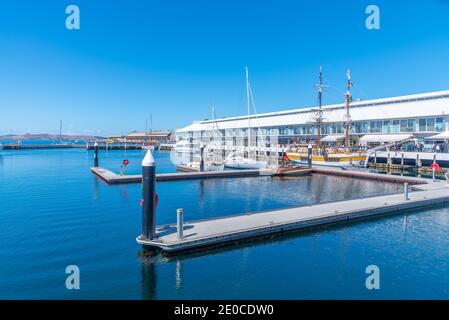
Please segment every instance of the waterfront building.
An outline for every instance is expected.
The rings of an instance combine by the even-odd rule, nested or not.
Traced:
[[[412,135],[421,140],[439,133],[449,130],[449,90],[429,93],[370,100],[359,100],[351,102],[350,109],[352,124],[350,133],[352,137],[362,138],[369,143],[371,138],[375,140],[394,140],[394,136]],[[305,143],[316,141],[317,135],[316,117],[319,110],[314,107],[259,114],[241,116],[212,120],[196,121],[189,125],[176,131],[177,137],[181,139],[201,139],[211,136],[212,132],[217,132],[227,140],[248,136],[248,118],[250,118],[251,135],[273,136],[277,136],[280,144],[287,144],[296,142]],[[321,131],[322,141],[332,142],[345,135],[344,123],[345,119],[345,106],[343,102],[342,104],[323,106]]]
[[[129,142],[142,143],[169,143],[174,142],[175,137],[174,132],[167,131],[161,132],[163,131],[143,132],[133,131],[126,135],[120,136],[114,136],[108,137],[109,141],[117,143]]]

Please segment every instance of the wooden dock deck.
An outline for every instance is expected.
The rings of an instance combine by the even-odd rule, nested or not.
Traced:
[[[413,190],[420,191],[409,193],[409,200],[405,199],[404,194],[398,194],[344,201],[278,210],[250,213],[228,217],[188,222],[184,224],[183,231],[184,235],[183,239],[177,239],[177,225],[166,225],[158,227],[156,231],[157,238],[153,240],[145,240],[139,236],[135,241],[147,248],[155,248],[167,253],[175,253],[179,251],[211,247],[255,237],[267,236],[273,234],[348,221],[369,217],[379,216],[404,210],[415,209],[449,202],[449,186],[447,182],[397,176],[393,178],[397,182],[414,184]],[[360,172],[351,172],[355,176],[360,176]],[[375,181],[381,178],[374,175]],[[337,174],[336,169],[331,172]]]

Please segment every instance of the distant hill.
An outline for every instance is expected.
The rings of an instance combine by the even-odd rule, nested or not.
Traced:
[[[7,135],[0,135],[0,140],[18,140],[22,141],[33,140],[44,140],[59,141],[60,137],[59,134],[34,134],[16,135],[11,134]],[[62,140],[73,141],[86,141],[101,140],[106,138],[100,136],[78,135],[62,135]]]

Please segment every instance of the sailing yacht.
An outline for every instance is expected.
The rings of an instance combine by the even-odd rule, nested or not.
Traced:
[[[313,150],[312,160],[312,164],[316,165],[337,167],[354,166],[363,166],[367,155],[363,152],[351,152],[350,147],[351,143],[350,138],[350,131],[352,126],[352,122],[350,112],[350,105],[352,101],[352,98],[350,90],[353,85],[351,78],[350,69],[347,73],[347,90],[345,94],[345,116],[342,123],[345,130],[344,136],[335,136],[335,140],[342,139],[344,142],[344,148],[341,148],[335,152],[324,152],[321,146],[321,128],[324,118],[323,119],[322,102],[322,95],[324,87],[322,70],[320,67],[320,84],[316,86],[318,89],[318,93],[319,107],[316,118],[317,130],[317,148]],[[287,156],[292,162],[303,163],[303,164],[308,162],[308,152],[306,147],[304,149],[297,152],[287,152]]]
[[[225,159],[224,164],[225,162],[225,167],[229,168],[238,169],[262,169],[266,168],[267,164],[266,162],[262,161],[258,161],[253,159],[247,158],[240,156],[235,153],[232,153]]]
[[[254,159],[250,158],[251,144],[252,140],[251,137],[250,100],[251,99],[254,109],[254,101],[252,100],[252,96],[250,87],[249,78],[248,67],[245,68],[246,80],[247,106],[248,118],[248,139],[247,158],[235,152],[231,152],[226,158],[223,162],[226,168],[239,169],[263,169],[267,167],[267,162]]]

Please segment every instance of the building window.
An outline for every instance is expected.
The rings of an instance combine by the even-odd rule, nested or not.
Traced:
[[[400,123],[400,132],[407,132],[407,120],[401,120]]]
[[[361,122],[360,125],[361,125],[360,128],[360,133],[368,133],[368,122]]]
[[[437,119],[436,117],[435,130],[435,131],[440,132],[444,131],[445,127],[444,122],[444,118],[440,117],[438,117]]]
[[[369,123],[367,122],[363,122],[362,125],[362,131],[363,133],[367,133],[369,132],[368,127]]]
[[[371,121],[370,124],[370,133],[381,133],[382,131],[382,121]]]
[[[426,123],[427,123],[426,119],[419,119],[419,131],[421,132],[425,132],[427,131],[427,127]]]
[[[400,131],[400,121],[398,120],[394,120],[392,121],[392,125],[391,132],[394,133],[399,133]]]
[[[416,123],[414,119],[410,119],[408,120],[407,121],[407,132],[415,132],[415,129]]]
[[[427,121],[427,130],[428,132],[432,132],[435,131],[435,118],[428,118]]]
[[[388,120],[384,121],[383,120],[383,124],[382,131],[384,133],[390,133],[390,121]]]
[[[329,132],[329,126],[327,125],[322,125],[321,128],[321,133],[324,134],[328,134]]]
[[[341,123],[338,123],[336,126],[336,133],[344,133],[344,129]]]

